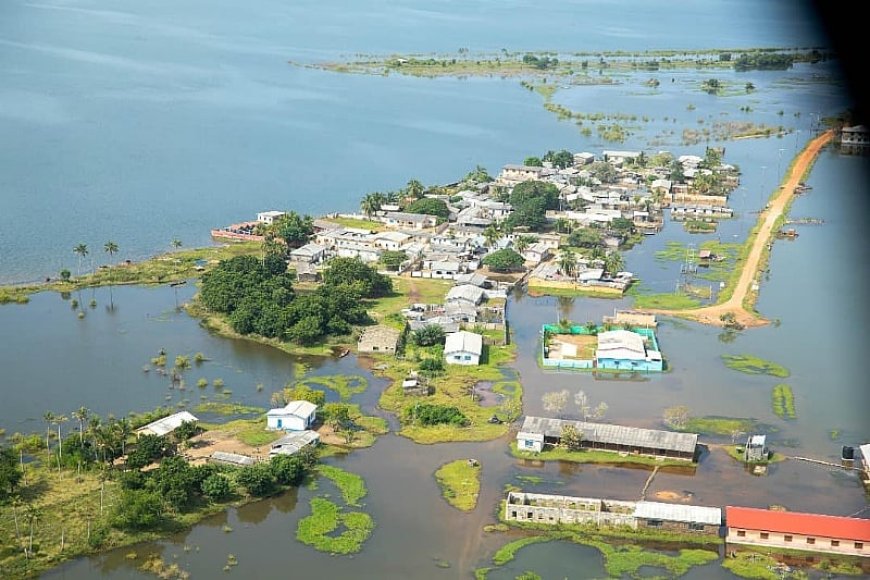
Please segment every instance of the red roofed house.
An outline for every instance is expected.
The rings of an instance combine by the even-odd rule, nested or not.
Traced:
[[[856,518],[727,506],[725,510],[726,530],[726,543],[742,544],[855,556],[870,557],[870,520]]]

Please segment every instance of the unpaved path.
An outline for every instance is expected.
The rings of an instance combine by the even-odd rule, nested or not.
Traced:
[[[723,303],[695,309],[681,310],[651,309],[646,311],[655,313],[676,316],[693,320],[706,324],[722,326],[721,315],[733,312],[737,322],[747,327],[766,325],[769,321],[744,307],[744,300],[751,295],[753,305],[757,294],[753,294],[752,286],[758,275],[762,258],[774,232],[774,226],[778,219],[783,215],[803,176],[820,152],[833,139],[833,130],[828,130],[812,140],[796,159],[785,183],[778,194],[759,215],[761,226],[754,241],[731,298]]]

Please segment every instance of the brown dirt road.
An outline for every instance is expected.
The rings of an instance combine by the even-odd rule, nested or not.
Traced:
[[[650,309],[645,311],[666,315],[676,316],[711,325],[722,326],[721,315],[730,312],[734,314],[737,321],[747,327],[766,325],[769,321],[743,306],[747,297],[752,297],[750,307],[754,305],[756,293],[752,286],[758,275],[763,256],[774,233],[773,229],[777,221],[785,212],[803,176],[821,151],[833,139],[833,131],[828,130],[813,139],[797,157],[785,182],[778,194],[759,215],[761,225],[745,262],[732,296],[724,303],[695,309],[681,310]]]

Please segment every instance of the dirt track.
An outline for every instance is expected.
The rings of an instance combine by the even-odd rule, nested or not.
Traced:
[[[778,195],[759,215],[761,226],[754,241],[731,298],[723,303],[700,308],[680,311],[660,309],[652,309],[647,311],[656,313],[677,316],[706,324],[722,326],[721,315],[730,312],[734,314],[738,322],[747,327],[764,325],[770,322],[744,307],[745,299],[752,294],[752,285],[758,275],[761,262],[765,250],[775,233],[773,229],[776,222],[785,211],[802,177],[821,151],[833,138],[833,131],[828,130],[812,140],[796,159],[786,181]],[[753,298],[750,306],[754,305],[754,294]]]

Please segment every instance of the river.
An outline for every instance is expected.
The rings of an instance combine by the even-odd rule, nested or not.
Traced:
[[[794,130],[784,137],[726,142],[726,161],[741,165],[743,185],[731,198],[738,215],[712,236],[689,236],[674,224],[626,254],[626,264],[651,290],[669,291],[679,278],[678,265],[651,259],[666,241],[741,240],[795,152],[810,138],[816,114],[834,114],[847,105],[833,63],[745,75],[717,71],[715,75],[738,86],[751,79],[757,91],[715,98],[696,89],[706,75],[683,71],[619,77],[618,86],[565,87],[553,100],[581,110],[648,115],[625,144],[608,144],[556,119],[517,80],[388,78],[337,74],[291,66],[288,60],[309,62],[367,53],[524,49],[586,50],[712,47],[818,45],[812,15],[789,9],[791,2],[711,2],[674,8],[667,2],[564,1],[543,7],[534,2],[436,2],[423,9],[415,2],[191,2],[10,1],[0,7],[0,282],[31,280],[76,266],[73,245],[88,242],[95,263],[109,238],[121,245],[120,259],[145,257],[167,249],[173,237],[190,246],[208,243],[208,229],[273,208],[312,212],[354,209],[364,192],[398,188],[414,176],[426,183],[450,182],[478,163],[492,170],[549,149],[658,148],[703,155],[704,144],[683,146],[678,136],[683,127],[745,118]],[[540,325],[564,315],[576,321],[595,320],[630,301],[514,297],[508,305],[528,414],[541,413],[541,394],[552,389],[584,389],[593,401],[608,402],[607,421],[658,428],[663,408],[684,403],[696,414],[751,416],[778,429],[770,438],[777,450],[836,461],[841,444],[866,441],[868,398],[861,364],[867,344],[862,265],[867,264],[867,232],[859,212],[867,181],[865,162],[830,150],[822,154],[809,180],[814,189],[797,200],[792,215],[824,219],[824,226],[801,226],[798,240],[776,242],[759,303],[760,312],[781,322],[721,342],[718,330],[678,321],[664,321],[658,337],[672,370],[640,381],[602,381],[587,375],[544,373],[535,362]],[[162,542],[70,562],[45,575],[49,578],[148,577],[135,569],[146,553],[161,553],[198,577],[216,577],[231,552],[241,562],[235,574],[268,579],[292,567],[295,576],[465,578],[512,535],[484,534],[508,482],[537,491],[636,499],[649,473],[612,467],[525,464],[508,456],[505,441],[420,447],[391,433],[368,449],[334,461],[366,478],[370,492],[364,503],[378,526],[362,552],[352,558],[323,555],[295,541],[296,521],[307,514],[309,489],[227,512]],[[124,414],[165,404],[194,406],[202,399],[266,406],[270,393],[294,378],[294,359],[269,347],[213,336],[177,308],[172,288],[114,288],[114,310],[106,309],[108,288],[82,291],[82,304],[94,297],[98,305],[79,321],[64,296],[40,293],[26,306],[0,306],[1,426],[8,431],[40,431],[45,410],[67,413],[82,405],[100,413]],[[847,515],[867,505],[855,477],[794,461],[774,465],[766,477],[754,477],[720,453],[709,453],[694,474],[660,473],[649,490],[689,493],[698,505],[786,505],[791,508]],[[596,550],[548,543],[522,551],[516,561],[491,577],[512,577],[529,568],[547,577],[600,577],[606,574]],[[483,489],[476,511],[463,515],[443,502],[431,473],[447,460],[472,456],[483,463]],[[780,380],[731,372],[720,362],[721,353],[752,353],[789,367],[799,419],[787,423],[772,415],[769,390]],[[203,352],[210,360],[189,372],[191,378],[224,379],[225,389],[171,388],[164,378],[141,369],[162,348],[171,356]],[[305,360],[315,374],[359,374],[370,380],[369,391],[353,399],[372,412],[384,383],[350,358]],[[728,576],[716,563],[692,572],[693,577]],[[642,86],[651,75],[663,83],[655,95]],[[194,287],[179,288],[178,301],[190,299]],[[516,477],[540,475],[538,485]]]

